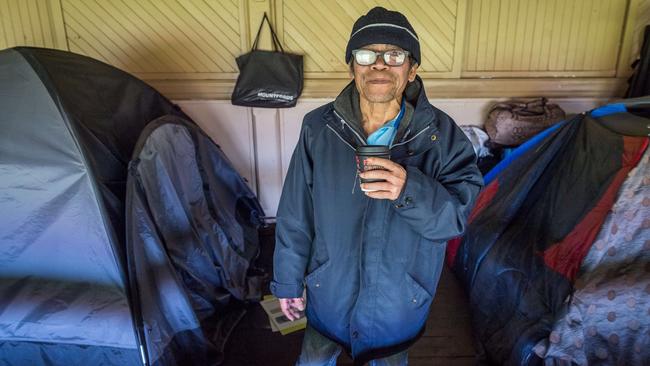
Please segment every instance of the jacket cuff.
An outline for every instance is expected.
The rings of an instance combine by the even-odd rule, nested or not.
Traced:
[[[278,298],[298,298],[303,296],[304,285],[302,283],[298,284],[282,284],[275,281],[271,281],[270,288],[271,292]]]

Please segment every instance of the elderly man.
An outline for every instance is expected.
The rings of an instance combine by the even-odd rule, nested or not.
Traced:
[[[377,6],[355,22],[346,50],[346,61],[350,66],[354,79],[335,100],[309,113],[305,117],[284,185],[277,217],[274,279],[270,289],[280,300],[283,312],[290,320],[300,316],[306,302],[306,314],[308,321],[298,365],[334,365],[342,349],[346,350],[358,364],[385,365],[407,365],[407,348],[422,334],[442,268],[447,240],[463,234],[467,217],[482,183],[472,146],[452,119],[429,103],[421,80],[416,74],[421,59],[419,40],[406,16]],[[364,164],[384,167],[380,170],[358,172],[355,151],[363,145],[387,145],[390,150],[390,159],[368,158]],[[355,190],[358,177],[384,181],[364,184]],[[306,300],[302,295],[306,286]]]

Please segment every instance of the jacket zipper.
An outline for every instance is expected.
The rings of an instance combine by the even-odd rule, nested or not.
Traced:
[[[336,136],[356,153],[356,149],[341,137],[341,135],[337,132],[328,124],[329,125],[326,125]],[[353,183],[352,194],[354,194],[356,189],[356,183],[359,172],[357,171],[353,180]]]
[[[361,143],[361,145],[367,145],[366,140],[361,137],[353,127],[349,124],[334,110],[333,111],[337,118],[338,117],[342,125],[343,126],[347,125]],[[356,149],[353,147],[346,141],[342,138],[340,134],[335,131],[330,125],[327,125],[328,128],[338,136],[340,140],[350,147],[356,154]],[[352,194],[354,194],[356,189],[358,173],[360,173],[357,171],[353,180]]]
[[[362,264],[363,260],[363,246],[365,231],[365,225],[367,213],[370,204],[370,200],[371,199],[367,198],[362,219],[362,223],[360,239],[359,250],[359,255],[358,259],[359,263],[358,268],[359,284],[359,288],[357,294],[353,311],[350,317],[351,322],[354,319],[357,312],[357,303],[358,303],[362,287],[363,275],[363,268]],[[351,344],[354,342],[355,338],[351,336]],[[357,331],[356,329],[353,333]]]
[[[357,296],[355,300],[355,304],[353,313],[350,318],[350,320],[354,319],[354,315],[356,314],[357,304],[362,286],[361,285],[361,281],[363,280],[362,267],[361,263],[362,259],[363,251],[363,240],[365,233],[365,222],[367,214],[368,207],[371,201],[368,199],[365,206],[363,215],[362,220],[363,225],[362,225],[360,238],[359,249],[359,269],[358,273],[359,277],[359,289],[357,292]],[[358,138],[362,145],[367,145],[366,141],[359,135],[353,127],[349,124],[334,110],[334,114],[338,117],[341,123],[348,126],[357,138]],[[340,134],[335,131],[330,125],[326,126],[335,133],[339,139],[356,152],[356,150],[346,141],[342,138]],[[355,175],[354,180],[353,193],[356,186],[357,175]],[[351,343],[354,342],[354,338],[351,336]]]
[[[367,145],[367,143],[365,139],[348,123],[335,111],[337,110],[333,110],[334,114],[339,118],[341,123],[348,126],[355,135],[358,138],[362,145]]]
[[[354,151],[356,152],[356,149],[341,137],[341,135],[333,129],[330,125],[326,125],[331,131],[336,134],[338,138]]]

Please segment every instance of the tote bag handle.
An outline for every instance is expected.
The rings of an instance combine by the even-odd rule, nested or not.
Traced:
[[[265,12],[259,28],[254,42],[253,44],[252,51],[258,50],[257,49],[258,43],[261,31],[264,24],[264,22],[268,23],[272,36],[273,41],[274,51],[278,52],[278,47],[280,50],[280,52],[284,53],[283,47],[282,46],[270,22],[266,13],[267,12]]]

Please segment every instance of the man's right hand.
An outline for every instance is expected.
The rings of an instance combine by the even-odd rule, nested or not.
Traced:
[[[299,311],[304,311],[305,307],[305,300],[302,298],[280,298],[279,300],[282,312],[288,319],[292,321],[300,318]]]

